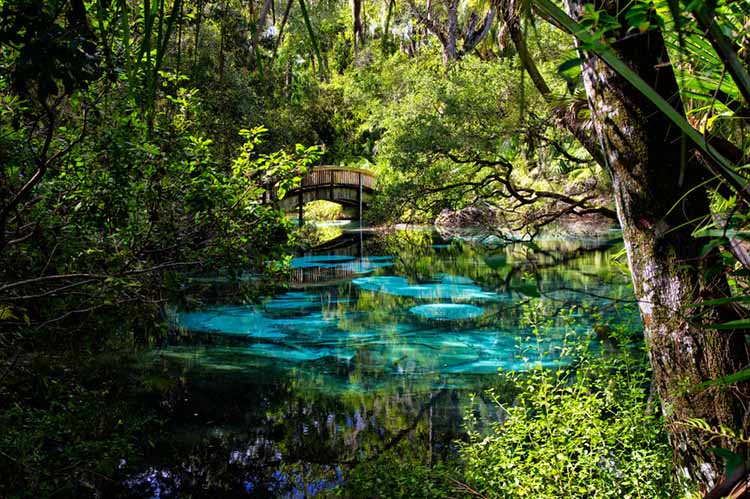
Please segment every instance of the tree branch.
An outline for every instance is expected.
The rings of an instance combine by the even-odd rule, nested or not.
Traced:
[[[63,274],[37,277],[0,286],[0,293],[19,287],[45,282],[66,280],[79,279],[102,280],[110,278],[125,277],[154,272],[170,268],[190,266],[196,266],[200,264],[197,260],[190,262],[171,262],[158,265],[144,269],[140,269],[110,274],[79,273]]]
[[[433,20],[429,15],[429,10],[427,14],[423,13],[416,5],[413,0],[408,0],[408,3],[412,11],[417,18],[418,22],[422,24],[437,37],[444,45],[447,40],[447,34],[438,23]]]
[[[489,185],[493,182],[498,182],[507,190],[508,195],[503,196],[515,198],[519,206],[534,204],[543,199],[549,199],[569,205],[563,212],[557,214],[556,218],[566,214],[582,215],[596,213],[604,216],[613,220],[617,220],[617,214],[609,208],[601,206],[592,206],[588,204],[592,197],[586,197],[579,199],[563,194],[550,191],[543,191],[516,186],[510,178],[513,168],[512,163],[503,158],[493,161],[474,158],[468,159],[459,157],[450,151],[446,151],[442,153],[454,162],[460,164],[472,163],[482,167],[490,167],[503,166],[504,174],[496,171],[488,174],[479,181],[471,181],[459,182],[426,190],[430,193],[434,193],[464,187],[476,188]],[[475,174],[479,172],[479,167],[475,172]]]
[[[64,147],[48,157],[50,147],[57,127],[55,114],[47,104],[43,103],[44,108],[49,120],[46,128],[44,142],[40,154],[38,155],[32,152],[37,168],[31,177],[12,198],[9,202],[0,209],[0,252],[6,246],[5,237],[5,229],[8,216],[15,209],[43,178],[50,166],[54,164],[58,159],[65,155],[74,147],[84,139],[87,127],[87,117],[88,109],[85,109],[82,116],[83,124],[79,136]]]
[[[489,33],[496,14],[496,9],[493,5],[488,11],[485,16],[482,23],[478,29],[474,29],[478,20],[477,14],[473,13],[469,24],[464,35],[464,40],[461,55],[463,55],[474,49]]]

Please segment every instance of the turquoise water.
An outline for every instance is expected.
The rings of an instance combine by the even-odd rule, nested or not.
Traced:
[[[331,390],[361,383],[335,374],[365,361],[390,376],[424,377],[441,384],[456,381],[444,375],[495,373],[497,369],[524,370],[538,364],[552,366],[573,360],[559,357],[565,342],[589,334],[593,320],[584,313],[584,308],[599,308],[607,319],[618,315],[618,322],[634,319],[616,301],[630,298],[627,278],[609,265],[605,251],[582,251],[603,241],[566,242],[582,254],[572,265],[552,265],[545,261],[529,261],[528,247],[522,244],[499,248],[474,247],[458,242],[451,245],[431,240],[420,240],[423,246],[411,247],[407,236],[399,254],[336,254],[299,256],[291,262],[295,288],[250,304],[216,304],[195,310],[181,310],[172,317],[174,328],[233,339],[229,352],[236,358],[229,363],[226,349],[205,350],[201,363],[226,369],[253,370],[267,363],[331,375]],[[547,321],[541,334],[534,334],[534,328],[522,323],[520,314],[528,307],[542,307]],[[407,261],[420,251],[421,265],[437,267],[415,273]],[[561,309],[575,306],[573,322],[569,311],[561,315]],[[546,243],[553,250],[559,240]]]
[[[429,444],[428,455],[444,455],[464,432],[463,416],[468,409],[490,420],[497,417],[497,408],[486,399],[467,396],[499,383],[498,370],[521,371],[536,367],[559,368],[575,361],[570,348],[577,344],[600,348],[591,333],[593,326],[616,325],[639,328],[629,281],[611,258],[622,246],[615,237],[585,240],[550,240],[491,247],[441,239],[431,231],[403,231],[383,235],[354,231],[328,245],[324,253],[313,252],[294,258],[286,290],[251,301],[234,294],[206,293],[201,305],[175,306],[169,318],[175,332],[169,345],[155,352],[155,361],[184,380],[185,396],[173,402],[169,435],[151,464],[129,482],[129,487],[152,497],[178,497],[202,482],[194,473],[230,463],[236,472],[225,479],[241,497],[304,497],[304,488],[313,483],[320,492],[346,479],[349,464],[377,455],[406,433],[416,446]],[[211,459],[205,457],[205,448],[212,445],[220,449]],[[185,454],[200,463],[185,471]],[[429,412],[429,439],[424,433]]]

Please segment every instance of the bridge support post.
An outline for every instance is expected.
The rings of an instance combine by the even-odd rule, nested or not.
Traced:
[[[362,174],[357,172],[357,177],[359,184],[359,189],[357,189],[357,205],[359,205],[359,228],[362,229]]]
[[[298,194],[298,218],[299,226],[302,227],[304,222],[304,216],[303,209],[304,201],[302,189]]]

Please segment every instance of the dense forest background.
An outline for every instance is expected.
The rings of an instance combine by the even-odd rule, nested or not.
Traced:
[[[747,192],[750,101],[750,6],[745,0],[635,0],[628,2],[569,0],[565,6],[548,1],[247,0],[96,0],[0,1],[0,373],[3,428],[0,463],[10,481],[0,485],[0,495],[39,496],[95,490],[116,470],[120,452],[137,452],[139,433],[151,431],[147,420],[123,427],[119,421],[130,417],[104,367],[92,368],[85,359],[153,345],[166,330],[162,306],[183,287],[183,274],[245,268],[264,271],[270,287],[299,243],[299,232],[266,195],[290,190],[314,165],[339,164],[370,169],[378,174],[380,192],[368,215],[373,222],[429,222],[469,210],[474,221],[504,236],[535,235],[550,224],[580,218],[617,221],[622,230],[653,372],[646,381],[661,402],[677,475],[702,492],[735,484],[747,462],[748,296]],[[81,445],[61,453],[49,436],[67,432]]]

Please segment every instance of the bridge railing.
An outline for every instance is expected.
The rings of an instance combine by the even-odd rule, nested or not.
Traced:
[[[314,189],[329,186],[340,186],[354,188],[359,188],[360,182],[363,190],[370,191],[375,190],[376,178],[372,172],[364,169],[329,166],[322,166],[320,167],[315,167],[306,174],[302,179],[300,187],[293,189],[287,193],[287,197],[293,193],[300,190]],[[278,195],[276,187],[270,190],[270,199],[277,199]]]
[[[311,170],[303,179],[301,185],[302,188],[332,185],[358,187],[361,181],[363,189],[373,190],[375,186],[375,178],[371,171],[360,169],[348,168],[326,167],[319,167]]]

